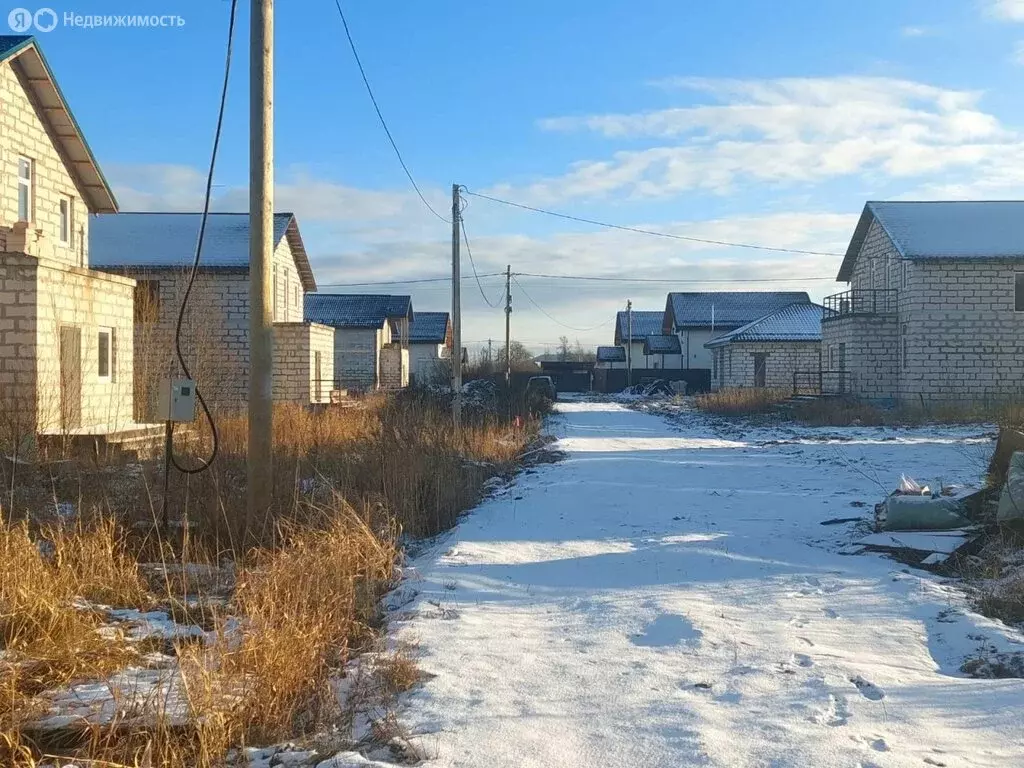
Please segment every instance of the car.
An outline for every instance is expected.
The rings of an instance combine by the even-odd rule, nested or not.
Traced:
[[[553,380],[550,376],[533,376],[527,381],[526,390],[526,401],[531,410],[544,410],[544,401],[551,402],[555,402],[557,395],[556,390]]]

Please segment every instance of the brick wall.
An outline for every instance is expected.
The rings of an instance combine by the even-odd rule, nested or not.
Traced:
[[[275,338],[273,391],[275,401],[303,404],[330,402],[331,380],[333,365],[334,329],[327,326],[299,322],[295,323],[276,323],[274,327]],[[319,382],[316,366],[318,352],[320,365]]]
[[[845,385],[849,392],[855,396],[873,399],[887,399],[896,397],[898,384],[897,375],[897,337],[898,325],[895,315],[847,315],[822,322],[822,368],[829,371],[842,370],[846,371]],[[838,386],[839,380],[825,383]]]
[[[720,383],[712,382],[712,387],[751,387],[755,385],[754,354],[766,354],[765,387],[788,389],[793,387],[793,375],[795,371],[819,371],[821,344],[816,342],[733,342],[722,347],[723,376]]]
[[[80,335],[80,366],[81,408],[79,423],[82,430],[102,432],[127,427],[133,423],[133,307],[134,281],[113,275],[41,261],[37,273],[37,328],[36,361],[39,386],[38,432],[60,432],[62,419],[60,396],[62,381],[60,345],[62,327],[78,328]],[[99,333],[101,328],[111,329],[112,335],[110,376],[99,376]]]
[[[0,63],[0,102],[3,106],[0,123],[3,127],[0,140],[0,251],[5,248],[7,234],[18,219],[18,167],[20,156],[31,160],[33,165],[33,199],[30,228],[30,253],[44,259],[81,267],[88,267],[88,212],[81,195],[36,108],[10,62]],[[62,197],[70,198],[72,210],[72,235],[70,244],[60,243],[60,201]]]
[[[449,373],[449,367],[446,361],[442,361],[442,354],[446,351],[443,344],[416,343],[409,346],[409,364],[411,379],[414,384],[418,386],[433,384],[442,384],[447,380]]]
[[[334,369],[334,345],[335,329],[329,326],[312,323],[307,324],[310,343],[310,402],[319,403],[330,403],[330,393],[333,389]],[[317,367],[317,356],[319,352],[319,371]]]
[[[1014,312],[1015,271],[1024,271],[1024,259],[975,261],[969,260],[918,261],[914,264],[899,314],[900,351],[905,340],[906,360],[900,354],[899,377],[899,397],[904,400],[983,399],[1012,396],[1024,393],[1024,312]]]
[[[381,331],[377,329],[356,329],[336,328],[334,339],[334,377],[336,386],[341,389],[362,390],[375,389],[378,384],[378,356],[380,348],[379,338]]]
[[[272,273],[272,291],[274,295],[273,318],[275,322],[303,322],[303,300],[304,292],[291,248],[286,237],[283,236],[274,251]]]
[[[0,447],[7,448],[13,442],[19,443],[36,432],[36,369],[35,360],[37,341],[36,319],[37,287],[36,273],[38,262],[31,257],[15,253],[0,253]]]
[[[409,386],[409,350],[396,343],[390,343],[380,348],[380,388],[385,389],[399,389]]]

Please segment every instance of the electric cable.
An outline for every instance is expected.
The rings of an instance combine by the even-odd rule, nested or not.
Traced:
[[[558,325],[577,332],[588,332],[607,325],[614,320],[607,320],[597,325],[586,328],[580,328],[572,326],[558,320],[548,313],[544,308],[539,305],[518,281],[513,275],[512,280],[523,293],[532,305],[552,321]]]

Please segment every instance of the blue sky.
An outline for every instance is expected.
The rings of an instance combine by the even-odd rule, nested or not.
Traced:
[[[376,95],[406,160],[432,204],[447,208],[451,182],[521,202],[584,216],[693,236],[830,252],[843,251],[864,199],[1020,197],[1024,174],[1023,118],[1019,84],[1024,71],[1024,0],[963,0],[728,2],[577,0],[473,3],[351,0],[343,5]],[[296,211],[320,284],[437,277],[447,273],[450,232],[414,197],[381,131],[354,65],[333,0],[277,2],[276,73],[278,209]],[[39,36],[41,45],[124,209],[197,209],[217,105],[229,5],[228,0],[179,0],[163,8],[147,2],[147,13],[176,13],[186,20],[182,28],[59,28]],[[470,198],[465,220],[479,271],[513,270],[666,279],[666,284],[556,282],[522,276],[520,283],[561,325],[535,310],[521,293],[515,300],[514,335],[540,351],[564,334],[585,344],[611,343],[613,312],[631,298],[637,308],[661,309],[667,290],[804,288],[817,298],[837,288],[829,281],[686,283],[690,281],[833,277],[840,258],[746,251],[599,230]],[[225,142],[216,179],[219,208],[242,210],[246,206],[248,2],[241,0]],[[473,283],[463,284],[466,341],[503,336],[503,313],[485,305]],[[98,15],[139,13],[139,3],[91,0],[55,11]],[[409,285],[417,309],[445,309],[450,296],[444,284]],[[500,277],[481,281],[492,302],[501,292]]]

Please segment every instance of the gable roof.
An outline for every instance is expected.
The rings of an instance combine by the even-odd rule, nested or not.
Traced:
[[[674,334],[667,335],[651,335],[646,338],[644,344],[644,355],[667,354],[681,354],[681,344],[678,336]]]
[[[664,312],[660,311],[634,311],[632,313],[632,338],[634,342],[640,342],[650,334],[661,334]],[[619,311],[616,317],[615,344],[627,343],[630,337],[628,311]]]
[[[912,260],[935,259],[1004,258],[1024,258],[1024,201],[900,201],[890,202],[868,201],[865,205],[841,266],[837,279],[844,282],[851,280],[854,263],[868,234],[872,221],[878,221],[901,257]]]
[[[417,312],[410,326],[409,343],[419,343],[442,344],[446,342],[449,325],[449,312]]]
[[[118,209],[115,197],[81,131],[53,74],[34,37],[21,35],[0,35],[0,62],[9,62],[20,83],[40,115],[41,120],[84,198],[88,210],[92,213],[116,213]]]
[[[96,217],[90,224],[90,265],[96,269],[165,268],[188,268],[192,264],[202,213],[150,212],[127,212]],[[249,269],[250,219],[248,213],[211,212],[207,219],[200,269]],[[316,291],[316,283],[294,215],[286,212],[274,214],[273,245],[275,249],[285,237],[291,248],[304,291]]]
[[[809,295],[805,292],[674,292],[667,295],[664,332],[670,332],[677,328],[689,328],[736,327],[744,325],[795,302],[810,302]]]
[[[624,348],[620,346],[598,346],[596,353],[596,362],[626,362],[626,352]]]
[[[734,342],[754,342],[775,341],[780,342],[821,341],[821,321],[827,310],[822,306],[808,302],[800,302],[791,304],[708,342],[703,346],[711,348]]]
[[[377,295],[371,294],[332,294],[312,293],[305,296],[304,307],[304,320],[311,322],[315,322],[339,328],[381,328],[387,320],[394,318],[411,317],[414,321],[410,296]]]

